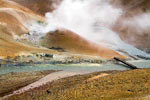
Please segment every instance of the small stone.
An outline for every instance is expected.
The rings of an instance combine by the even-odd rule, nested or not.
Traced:
[[[49,94],[52,92],[49,90],[45,91]]]

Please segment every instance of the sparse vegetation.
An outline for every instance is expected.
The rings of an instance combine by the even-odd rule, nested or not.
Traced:
[[[14,96],[7,99],[5,100],[34,100],[32,99],[37,100],[127,100],[137,100],[137,99],[134,98],[142,98],[138,100],[149,100],[150,98],[146,99],[142,99],[149,96],[150,91],[150,73],[150,69],[139,69],[137,70],[133,70],[116,73],[117,72],[112,72],[110,73],[115,73],[108,76],[99,78],[91,81],[86,81],[90,78],[100,74],[101,73],[96,73],[80,76],[76,76],[64,79],[58,80],[54,82],[41,87],[34,90],[32,90],[23,94]]]
[[[55,71],[41,71],[39,72],[27,72],[13,73],[13,72],[8,74],[0,75],[0,97],[8,94],[12,92],[13,91],[25,86],[34,82],[38,80],[46,75],[51,73]]]

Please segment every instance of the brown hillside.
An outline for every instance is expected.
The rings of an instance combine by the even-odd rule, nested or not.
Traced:
[[[19,5],[19,4],[9,0],[0,0],[0,8],[11,8],[19,10],[25,12],[23,13],[27,13],[33,16],[35,19],[44,20],[42,17],[34,13],[32,12],[34,11],[27,9],[29,8],[26,8],[21,5]]]
[[[13,57],[18,54],[24,52],[42,52],[51,53],[55,51],[44,49],[39,49],[34,47],[28,46],[28,45],[17,42],[16,40],[20,38],[20,36],[29,32],[27,28],[25,26],[26,23],[32,21],[32,20],[37,21],[44,21],[44,18],[40,17],[39,15],[35,14],[30,10],[19,5],[18,4],[11,1],[5,0],[0,0],[0,57],[6,57],[8,56]]]
[[[98,44],[91,43],[85,39],[76,34],[72,32],[67,30],[61,29],[62,30],[58,30],[54,32],[49,32],[44,38],[42,42],[43,46],[45,46],[49,48],[55,47],[56,48],[63,48],[70,52],[82,54],[96,56],[100,56],[101,58],[105,58],[109,59],[114,57],[125,58],[125,57],[120,55],[116,52],[110,49],[106,48],[105,48],[102,46],[96,45]]]
[[[37,13],[44,16],[46,14],[44,13],[51,12],[54,8],[52,5],[55,3],[59,3],[60,0],[11,0],[14,1],[30,9],[36,13]]]
[[[34,53],[38,52],[41,53],[39,52],[48,53],[57,53],[51,50],[44,49],[40,49],[33,47],[20,43],[17,42],[12,38],[11,33],[12,32],[10,32],[6,29],[5,28],[5,27],[0,26],[0,35],[1,33],[0,38],[0,57],[4,57],[4,58],[9,56],[10,57],[14,57],[18,55],[20,54],[18,53],[27,52]]]
[[[2,13],[0,10],[0,21],[2,25],[0,26],[2,27],[6,28],[4,29],[7,30],[12,31],[10,32],[17,34],[15,35],[20,35],[26,33],[28,33],[28,31],[21,22],[20,22],[16,19],[17,18],[8,13],[4,11]],[[14,35],[10,33],[9,35],[13,36],[11,35]]]
[[[126,13],[126,16],[128,16],[136,14],[136,15],[144,12],[149,12],[150,10],[150,1],[148,0],[110,0],[112,4],[114,4],[116,6],[120,7],[124,9]]]

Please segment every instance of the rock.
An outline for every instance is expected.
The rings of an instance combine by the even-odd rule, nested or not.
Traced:
[[[51,49],[56,50],[60,52],[65,52],[65,49],[64,49],[60,47],[50,47],[52,48],[48,48]]]
[[[52,92],[49,90],[45,91],[49,94]]]
[[[45,57],[53,58],[53,55],[49,54],[45,54]]]

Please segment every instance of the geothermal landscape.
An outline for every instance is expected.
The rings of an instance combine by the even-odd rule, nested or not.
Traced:
[[[150,0],[0,0],[0,86],[0,100],[150,100],[150,95],[150,52]]]

